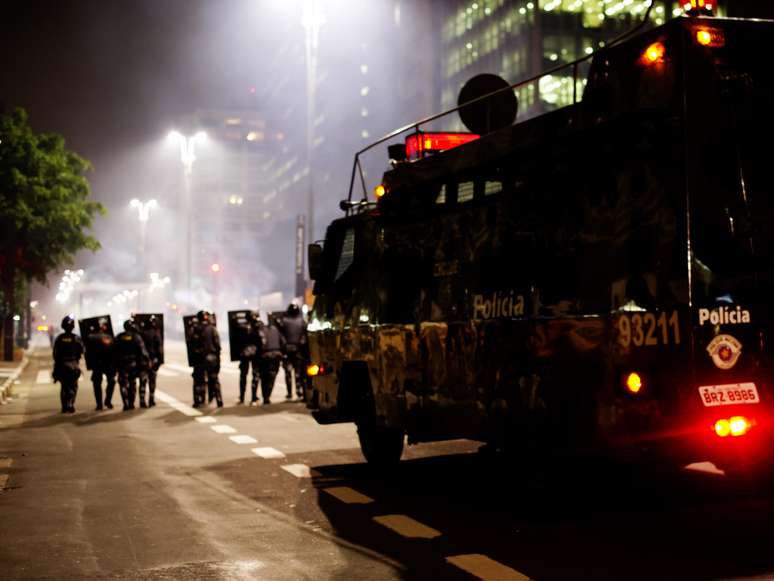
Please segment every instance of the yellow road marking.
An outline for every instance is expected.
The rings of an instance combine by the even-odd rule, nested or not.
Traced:
[[[405,537],[412,538],[424,538],[431,539],[441,536],[442,533],[415,520],[405,515],[385,515],[374,517],[375,521]]]
[[[335,487],[323,488],[322,491],[333,496],[343,502],[350,504],[366,504],[374,502],[373,499],[349,487],[342,486],[340,487]]]
[[[465,554],[445,558],[447,562],[485,581],[529,581],[529,577],[484,555],[478,554]]]

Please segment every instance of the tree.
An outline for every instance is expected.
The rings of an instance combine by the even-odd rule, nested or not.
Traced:
[[[92,226],[95,214],[104,214],[106,209],[100,204],[90,200],[90,186],[83,174],[91,168],[90,163],[73,152],[66,149],[63,137],[55,134],[36,134],[28,124],[28,115],[23,109],[17,108],[9,113],[0,115],[0,287],[2,291],[2,309],[4,348],[3,358],[10,361],[13,357],[13,314],[21,309],[24,294],[17,292],[33,279],[45,284],[47,274],[72,261],[76,252],[84,248],[95,251],[100,248],[98,241],[84,232]]]

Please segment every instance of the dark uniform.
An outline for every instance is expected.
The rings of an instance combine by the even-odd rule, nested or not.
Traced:
[[[261,340],[262,349],[260,355],[259,370],[261,382],[261,388],[264,404],[269,404],[275,380],[283,355],[285,340],[283,336],[270,318],[268,325],[259,324],[258,329]]]
[[[252,365],[251,398],[250,405],[255,405],[258,399],[257,394],[257,390],[259,379],[259,365],[261,346],[261,338],[259,332],[260,321],[258,311],[251,314],[248,325],[239,327],[239,332],[243,334],[240,340],[242,347],[239,354],[240,386],[239,403],[244,403],[244,398],[246,389],[247,377],[250,366]]]
[[[102,386],[103,375],[106,381],[104,404],[108,409],[112,409],[112,397],[114,392],[116,380],[115,341],[113,337],[108,331],[107,325],[103,324],[94,332],[87,336],[86,340],[92,363],[92,373],[91,377],[97,410],[103,409]]]
[[[74,405],[78,387],[78,379],[81,374],[79,362],[84,352],[84,346],[80,337],[72,332],[75,323],[73,319],[66,316],[61,325],[64,332],[58,336],[54,342],[53,349],[54,368],[52,375],[53,381],[61,383],[60,396],[62,413],[75,413]]]
[[[116,337],[116,361],[118,372],[118,380],[124,405],[123,410],[134,409],[134,403],[138,378],[143,370],[148,368],[149,356],[141,336],[137,331],[136,326],[132,320],[127,320],[124,324],[124,331]]]
[[[205,385],[207,386],[208,402],[216,400],[218,407],[222,407],[223,403],[218,375],[220,368],[220,358],[221,346],[218,331],[211,321],[208,313],[200,311],[197,315],[199,325],[192,335],[196,357],[193,374],[194,384],[194,407],[204,404],[204,393]]]
[[[144,326],[140,333],[149,357],[149,363],[146,369],[143,370],[140,376],[139,401],[141,407],[146,407],[145,395],[146,385],[148,388],[148,394],[147,407],[151,407],[155,406],[155,394],[157,373],[163,359],[163,345],[160,331],[158,327],[158,323],[155,317],[152,317],[146,321]]]
[[[283,364],[285,373],[286,391],[287,389],[286,399],[292,399],[293,388],[291,374],[291,369],[295,375],[296,395],[300,398],[305,398],[304,388],[306,379],[306,367],[308,359],[308,350],[306,328],[306,323],[297,304],[291,303],[281,321],[280,330],[285,340]]]

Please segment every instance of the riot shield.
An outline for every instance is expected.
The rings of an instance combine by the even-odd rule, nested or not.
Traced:
[[[193,325],[197,322],[197,317],[194,315],[183,316],[184,334],[187,354],[188,364],[190,367],[194,367],[195,356],[193,350],[192,338],[193,330]]]
[[[99,356],[95,349],[94,343],[88,339],[91,334],[99,332],[101,326],[106,324],[106,333],[113,337],[114,335],[110,315],[99,316],[81,319],[78,320],[79,330],[85,349],[85,358],[87,369],[92,370],[97,363],[96,358]]]
[[[248,335],[250,326],[250,319],[252,311],[248,310],[228,311],[228,329],[229,335],[230,357],[230,361],[239,361],[240,355],[245,346],[245,341]]]
[[[144,330],[149,321],[154,317],[157,322],[157,329],[160,334],[162,349],[162,355],[160,360],[160,364],[164,364],[164,352],[163,348],[164,342],[164,321],[163,314],[159,313],[136,313],[132,315],[138,326],[138,330]]]

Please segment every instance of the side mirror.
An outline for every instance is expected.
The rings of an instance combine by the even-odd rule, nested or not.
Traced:
[[[308,244],[308,249],[307,260],[310,279],[317,281],[323,277],[323,248],[321,244],[317,243]]]

